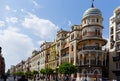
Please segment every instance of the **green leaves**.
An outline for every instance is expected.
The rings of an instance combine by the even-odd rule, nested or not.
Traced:
[[[40,72],[41,74],[45,75],[46,73],[45,69],[41,69]]]
[[[32,73],[34,74],[38,74],[39,72],[35,70],[34,69]]]
[[[53,69],[49,68],[44,68],[46,69],[42,69],[41,68],[40,73],[44,75],[46,74],[49,75],[53,73]]]
[[[58,73],[63,74],[72,74],[77,72],[77,68],[73,65],[67,62],[65,63],[60,65],[58,71]]]
[[[24,74],[27,76],[29,76],[33,74],[29,71],[26,71]]]

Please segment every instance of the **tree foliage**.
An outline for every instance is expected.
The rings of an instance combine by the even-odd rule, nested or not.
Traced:
[[[35,75],[39,73],[38,71],[34,70],[33,70],[32,74],[34,75],[35,73]]]
[[[31,71],[27,71],[26,70],[25,75],[28,76],[32,75]]]
[[[69,75],[77,72],[77,69],[74,65],[67,62],[65,63],[60,65],[58,69],[58,73],[63,74],[68,74]]]
[[[14,73],[19,76],[24,75],[24,72],[21,71],[19,72]]]
[[[53,73],[53,69],[49,68],[46,68],[45,71],[45,73],[49,75]]]
[[[41,69],[40,72],[41,74],[45,75],[45,69]]]
[[[44,68],[46,69],[41,69],[40,72],[41,74],[46,75],[44,74],[49,75],[53,73],[53,69],[49,68]]]

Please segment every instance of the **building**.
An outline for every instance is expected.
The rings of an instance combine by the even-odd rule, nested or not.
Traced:
[[[58,70],[56,69],[60,67],[58,66],[66,62],[67,62],[71,63],[77,67],[78,67],[78,71],[77,76],[78,77],[83,80],[87,79],[87,81],[99,81],[103,76],[105,71],[107,71],[106,68],[108,64],[107,63],[108,60],[107,59],[108,55],[106,51],[101,48],[106,45],[107,41],[102,36],[103,27],[104,28],[102,24],[103,20],[102,13],[99,9],[95,8],[93,4],[92,4],[91,8],[89,8],[85,11],[83,15],[82,22],[80,25],[74,25],[72,26],[70,31],[68,31],[61,29],[57,32],[57,36],[55,41],[53,42],[44,42],[40,47],[40,51],[33,51],[31,58],[31,71],[43,68],[45,68],[49,67],[55,70],[54,72]]]
[[[48,65],[47,66],[54,70],[56,70],[56,65],[57,67],[56,60],[56,42],[54,42],[50,45],[49,49],[50,48],[49,50],[50,52],[48,56]]]
[[[10,75],[11,73],[13,75],[16,71],[16,67],[13,65],[11,65],[10,71]]]
[[[97,79],[98,80],[102,78],[103,70],[104,66],[105,68],[106,66],[107,53],[103,50],[102,49],[102,48],[105,44],[106,46],[107,40],[103,39],[102,35],[102,31],[104,27],[103,26],[102,24],[103,20],[102,13],[99,9],[95,8],[92,4],[92,7],[88,9],[84,12],[82,20],[82,24],[80,25],[82,25],[81,29],[82,33],[82,37],[78,42],[76,47],[79,47],[75,50],[79,50],[78,51],[76,56],[78,57],[77,59],[78,61],[76,63],[80,69],[79,70],[80,75],[82,79],[88,78],[87,79],[89,80],[87,81],[92,81]]]
[[[39,71],[39,62],[40,56],[39,51],[34,50],[32,53],[32,55],[30,61],[30,70],[31,72],[35,70],[35,71]]]
[[[4,75],[5,73],[5,61],[3,56],[2,55],[2,48],[0,46],[0,76]]]
[[[61,30],[57,32],[57,39],[56,37],[57,43],[57,55],[59,59],[58,60],[59,64],[58,66],[65,62],[69,62],[73,64],[79,68],[79,71],[77,77],[79,77],[84,80],[84,79],[88,79],[86,80],[90,81],[102,79],[103,75],[104,68],[106,68],[107,64],[107,55],[106,51],[102,50],[102,47],[106,45],[107,41],[108,40],[103,39],[102,35],[102,31],[104,27],[103,26],[102,24],[103,20],[102,13],[99,9],[95,8],[92,4],[92,7],[86,10],[83,15],[82,22],[80,25],[76,25],[72,26],[72,30],[70,31],[66,31],[62,29]]]
[[[15,66],[16,68],[16,72],[24,72],[25,68],[24,70],[25,61],[22,60],[22,61]]]
[[[110,74],[109,72],[110,79],[117,79],[119,81],[120,79],[120,7],[118,7],[114,10],[113,15],[110,19],[110,56],[109,54],[110,58],[109,56],[110,61],[109,64],[110,62],[109,67],[110,69],[109,70]]]

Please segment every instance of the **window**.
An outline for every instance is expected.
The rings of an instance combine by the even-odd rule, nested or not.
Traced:
[[[99,20],[97,17],[97,22],[98,24]]]
[[[83,32],[83,36],[87,34],[87,30],[84,30]]]
[[[71,51],[75,50],[74,49],[73,44],[71,47]]]
[[[117,50],[120,50],[120,43],[117,43]]]
[[[117,18],[120,18],[120,13],[118,13],[117,16]]]
[[[116,30],[120,30],[120,23],[117,23],[116,28]]]
[[[86,24],[86,20],[84,20],[84,24]]]
[[[119,67],[119,63],[116,63],[116,69],[120,68]]]
[[[113,34],[113,28],[111,28],[111,34]]]
[[[116,40],[120,40],[120,33],[117,33]]]
[[[71,35],[71,40],[75,39],[74,38],[74,34]]]
[[[100,35],[100,29],[98,28],[96,29],[95,30],[95,35],[98,36]]]
[[[92,19],[92,22],[95,22],[95,19]]]

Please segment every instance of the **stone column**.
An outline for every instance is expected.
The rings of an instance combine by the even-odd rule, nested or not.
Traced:
[[[91,55],[89,50],[88,55],[89,53],[89,67],[91,64],[91,57],[90,59]]]
[[[85,55],[83,53],[82,55],[82,65],[84,65],[84,59]]]
[[[98,63],[98,52],[96,52],[96,58],[95,56],[96,60],[96,66]]]
[[[103,66],[104,54],[103,52],[102,55],[102,66]]]
[[[77,59],[76,55],[77,57],[77,51],[76,47],[77,47],[76,41],[75,39],[74,46],[74,65],[76,65],[76,57]]]

